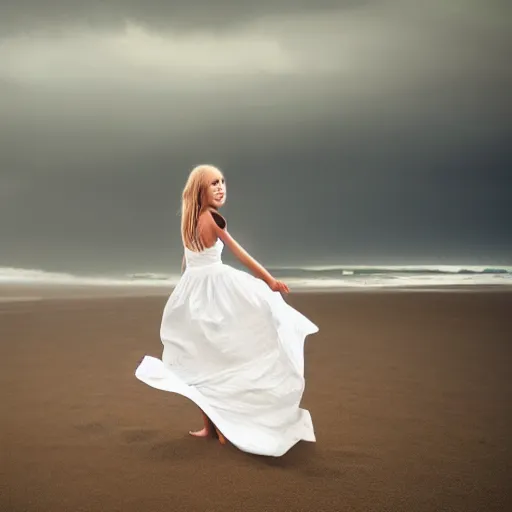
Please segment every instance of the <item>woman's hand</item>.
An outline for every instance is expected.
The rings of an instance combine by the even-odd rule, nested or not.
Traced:
[[[271,289],[272,291],[276,292],[289,293],[289,289],[287,285],[284,283],[273,278],[269,280],[268,285]]]

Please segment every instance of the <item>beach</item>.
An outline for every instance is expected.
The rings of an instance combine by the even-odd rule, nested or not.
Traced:
[[[302,405],[311,412],[318,442],[298,444],[280,459],[250,455],[211,439],[194,439],[186,432],[202,426],[198,409],[187,399],[150,388],[136,379],[133,372],[144,355],[161,356],[159,333],[161,315],[168,293],[165,289],[102,291],[78,288],[64,298],[62,290],[11,286],[0,289],[0,333],[2,426],[1,430],[0,507],[1,512],[186,511],[391,511],[439,511],[484,512],[512,510],[512,380],[512,293],[511,288],[371,291],[344,293],[292,293],[285,299],[319,326],[320,332],[307,338],[305,352],[306,389]]]

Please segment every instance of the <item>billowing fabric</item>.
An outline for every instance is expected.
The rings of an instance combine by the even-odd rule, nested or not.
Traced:
[[[164,308],[160,331],[163,347],[162,360],[146,355],[134,373],[137,378],[154,388],[183,395],[197,404],[231,443],[245,452],[270,456],[281,456],[300,440],[315,442],[315,436],[310,413],[299,406],[304,390],[304,344],[306,336],[318,332],[318,327],[284,301],[280,293],[272,291],[263,281],[223,263],[221,259],[223,244],[219,238],[215,245],[200,252],[195,252],[185,249],[186,269]]]

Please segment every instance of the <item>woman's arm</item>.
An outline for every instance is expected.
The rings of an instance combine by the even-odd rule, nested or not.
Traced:
[[[221,228],[215,221],[212,216],[208,216],[212,219],[208,221],[209,226],[215,233],[229,248],[241,263],[247,267],[251,272],[261,279],[274,291],[279,291],[289,293],[289,289],[287,285],[277,280],[258,262],[252,257],[248,253],[228,232],[226,228]]]

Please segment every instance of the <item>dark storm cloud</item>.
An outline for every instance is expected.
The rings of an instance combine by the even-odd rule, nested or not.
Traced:
[[[0,191],[0,264],[58,269],[163,270],[180,259],[177,210],[181,189],[190,166],[206,161],[222,166],[228,178],[227,218],[232,231],[256,256],[269,263],[307,263],[425,261],[481,262],[509,261],[512,250],[511,152],[508,143],[511,133],[511,77],[507,46],[510,23],[505,4],[472,1],[426,2],[388,1],[325,3],[276,2],[243,8],[237,2],[231,10],[218,1],[194,13],[186,2],[112,3],[62,4],[45,2],[45,9],[22,1],[3,13],[4,38],[0,40]]]

